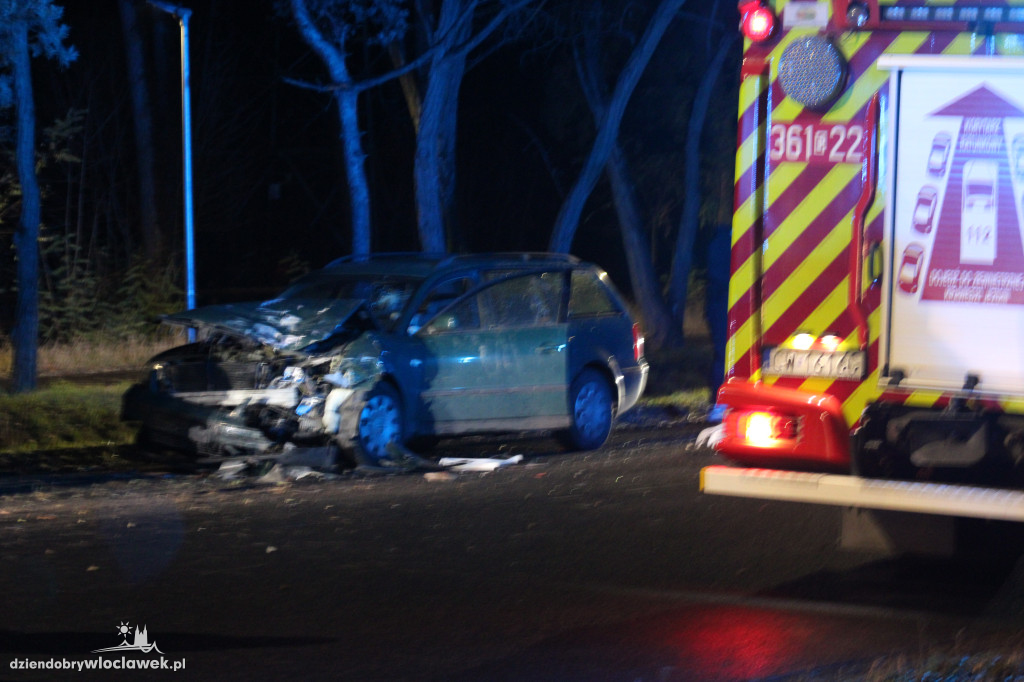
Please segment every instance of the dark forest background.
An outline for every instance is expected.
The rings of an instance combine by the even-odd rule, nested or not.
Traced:
[[[77,57],[66,69],[44,60],[33,60],[37,131],[37,166],[42,190],[41,261],[41,341],[68,339],[118,323],[137,330],[155,314],[183,305],[182,164],[179,23],[145,2],[132,2],[136,27],[127,29],[119,0],[67,0],[60,4]],[[265,298],[299,274],[352,251],[351,207],[335,106],[330,83],[325,66],[302,38],[285,3],[232,0],[192,0],[190,21],[197,303]],[[454,215],[446,236],[449,251],[548,251],[554,224],[592,148],[598,127],[580,85],[578,63],[586,13],[607,90],[611,90],[659,4],[654,0],[551,0],[531,3],[472,53],[458,100]],[[695,138],[693,114],[703,83],[706,108],[697,131],[699,170],[688,174],[700,192],[684,296],[700,295],[707,280],[708,246],[720,242],[731,216],[736,94],[740,50],[735,3],[689,0],[674,15],[631,96],[616,139],[638,206],[645,261],[667,309],[676,311],[668,330],[647,330],[661,342],[680,342],[683,301],[673,300],[670,281],[686,219],[687,144]],[[400,80],[392,79],[359,95],[359,116],[371,201],[372,251],[420,251],[413,167],[416,137]],[[621,218],[607,175],[602,174],[580,215],[570,252],[603,266],[628,297],[634,294]],[[13,114],[3,109],[0,114],[0,335],[11,330],[16,279],[12,236],[19,217],[19,192],[13,161]],[[152,113],[156,194],[151,203],[159,241],[154,252],[143,234],[146,205],[141,198],[127,44],[139,45]],[[349,63],[357,79],[380,75],[395,66],[386,47],[369,40],[350,43]],[[408,2],[411,20],[430,2]],[[709,73],[718,52],[720,72]],[[595,33],[592,12],[601,8]]]

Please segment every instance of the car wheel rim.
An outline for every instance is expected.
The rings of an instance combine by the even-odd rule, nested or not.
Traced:
[[[610,417],[610,412],[606,392],[603,388],[595,382],[591,382],[582,387],[577,397],[575,413],[577,428],[585,437],[590,438],[602,430]]]
[[[376,458],[380,459],[388,457],[387,448],[388,444],[399,439],[400,431],[397,406],[394,401],[385,396],[373,396],[365,405],[360,416],[360,437],[367,452]]]

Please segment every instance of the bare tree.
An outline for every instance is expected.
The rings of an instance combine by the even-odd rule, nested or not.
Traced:
[[[541,5],[545,0],[442,0],[436,7],[429,3],[414,3],[416,24],[421,30],[422,50],[413,60],[406,63],[398,42],[406,27],[406,17],[396,0],[363,0],[349,4],[343,12],[324,0],[291,0],[293,15],[305,38],[326,64],[333,83],[330,87],[338,104],[353,204],[354,253],[369,252],[369,191],[362,162],[365,157],[359,138],[357,111],[359,93],[399,77],[416,135],[414,171],[419,237],[423,251],[444,253],[453,224],[456,170],[455,158],[459,93],[472,54],[512,16],[531,5]],[[389,53],[395,68],[387,73],[362,79],[353,76],[346,62],[355,34],[370,43],[382,44],[390,36]],[[410,73],[418,69],[426,85],[422,97]],[[475,18],[485,17],[477,26]]]
[[[727,56],[735,44],[739,32],[729,32],[721,41],[711,61],[703,73],[700,84],[694,97],[688,124],[685,149],[684,200],[679,228],[677,235],[670,279],[669,294],[673,315],[680,330],[684,322],[695,239],[699,228],[700,209],[702,204],[701,177],[701,141],[716,82],[721,74]]]
[[[152,114],[144,65],[142,41],[139,30],[134,0],[119,0],[119,6],[126,53],[135,138],[135,152],[138,171],[139,201],[143,247],[145,258],[154,263],[161,252],[161,235],[158,222]]]
[[[421,247],[426,251],[441,252],[446,250],[446,235],[450,236],[454,226],[453,208],[456,182],[455,150],[457,133],[459,92],[467,70],[469,56],[499,29],[510,17],[531,5],[539,6],[544,0],[442,0],[438,14],[420,13],[421,25],[425,26],[427,53],[431,57],[425,67],[427,82],[417,133],[414,171]],[[489,13],[489,18],[479,27],[474,27],[474,17]]]
[[[326,65],[332,84],[331,90],[337,106],[344,159],[351,199],[352,247],[353,254],[364,255],[371,251],[370,195],[364,162],[365,158],[358,119],[358,98],[365,85],[360,86],[351,72],[348,61],[352,44],[360,31],[366,41],[383,45],[390,44],[405,31],[406,14],[402,3],[397,0],[355,0],[345,3],[338,3],[327,0],[290,0],[291,13],[304,39]]]
[[[598,124],[598,130],[589,155],[578,179],[558,214],[549,244],[550,251],[566,253],[570,250],[583,208],[610,156],[618,135],[620,123],[633,91],[661,38],[685,0],[661,0],[648,23],[647,27],[619,76],[608,102],[606,112]]]
[[[651,250],[649,240],[645,231],[635,185],[619,142],[614,140],[605,169],[612,189],[612,195],[618,217],[633,294],[642,314],[648,344],[654,349],[681,341],[681,328],[677,329],[672,323],[672,318],[662,296],[650,255]],[[598,46],[600,21],[600,2],[593,2],[583,26],[582,49],[574,49],[574,59],[581,87],[596,124],[603,120],[607,112],[607,94],[602,87],[603,77]]]
[[[31,76],[30,57],[37,53],[66,65],[77,57],[73,47],[63,45],[68,28],[59,22],[64,10],[47,0],[9,0],[0,4],[0,107],[16,106],[16,162],[21,194],[21,213],[14,240],[18,260],[17,271],[18,292],[15,325],[12,336],[14,348],[13,391],[18,392],[32,391],[36,386],[39,313],[39,253],[38,248],[41,202],[35,167],[35,110]]]

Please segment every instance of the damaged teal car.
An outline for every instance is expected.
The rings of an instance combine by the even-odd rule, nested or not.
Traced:
[[[523,254],[437,256],[393,254],[341,259],[303,278],[270,301],[204,307],[166,316],[163,322],[199,330],[199,340],[162,353],[151,360],[146,377],[123,396],[123,419],[139,423],[139,441],[151,446],[188,450],[207,458],[269,456],[297,447],[336,446],[353,463],[372,466],[394,465],[406,447],[443,437],[482,432],[544,430],[559,431],[570,448],[589,450],[603,446],[617,416],[634,406],[645,389],[648,373],[642,333],[602,269],[567,255]]]

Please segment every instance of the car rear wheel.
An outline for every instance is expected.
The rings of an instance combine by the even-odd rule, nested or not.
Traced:
[[[404,441],[402,407],[398,393],[390,384],[380,383],[367,394],[358,418],[356,437],[354,443],[355,456],[360,464],[371,466],[389,465],[395,463],[393,453]]]
[[[609,381],[599,372],[593,369],[584,369],[572,383],[570,390],[571,425],[568,433],[570,444],[578,450],[592,450],[601,447],[609,436],[614,418],[615,406]]]

